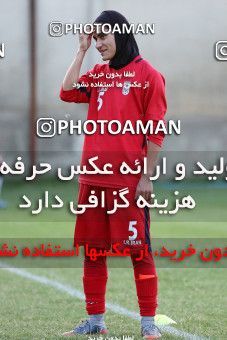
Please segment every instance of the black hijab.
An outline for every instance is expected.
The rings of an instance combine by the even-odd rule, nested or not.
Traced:
[[[115,39],[116,45],[116,52],[113,58],[109,61],[109,66],[115,69],[119,69],[125,66],[132,61],[135,57],[139,55],[139,50],[136,41],[132,32],[128,33],[124,33],[120,34],[119,32],[114,32]],[[122,31],[122,23],[126,24],[129,28],[129,23],[125,17],[117,11],[108,10],[102,12],[97,18],[94,23],[107,23],[111,25],[112,29],[117,23]]]

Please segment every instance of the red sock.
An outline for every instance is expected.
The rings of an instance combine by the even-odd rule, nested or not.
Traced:
[[[132,255],[131,257],[134,269],[134,274],[136,286],[138,300],[140,312],[140,316],[154,316],[156,311],[157,305],[157,299],[158,283],[157,276],[152,254],[150,251],[148,256],[139,261],[136,261],[136,255]]]
[[[84,291],[86,300],[86,308],[88,315],[97,314],[103,314],[105,311],[105,301],[106,285],[108,277],[106,261],[106,256],[99,256],[95,261],[91,260],[89,256],[85,256],[84,263],[84,274],[83,279]]]

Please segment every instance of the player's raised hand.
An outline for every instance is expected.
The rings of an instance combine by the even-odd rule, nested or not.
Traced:
[[[73,89],[75,84],[77,83],[79,79],[81,66],[87,50],[90,47],[93,33],[89,34],[87,34],[83,33],[79,35],[79,48],[73,61],[67,71],[63,81],[62,87],[64,91],[68,91]]]
[[[83,52],[87,51],[91,44],[92,36],[93,34],[92,33],[90,34],[81,33],[80,35],[79,33],[79,50],[81,51],[85,51]]]

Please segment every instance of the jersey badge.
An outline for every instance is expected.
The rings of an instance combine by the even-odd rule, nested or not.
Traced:
[[[125,81],[123,85],[122,92],[123,95],[128,95],[130,90],[131,82],[129,81]]]

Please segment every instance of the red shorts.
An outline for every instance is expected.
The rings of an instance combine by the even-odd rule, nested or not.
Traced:
[[[101,205],[95,208],[87,208],[83,214],[77,215],[74,238],[74,245],[87,245],[90,247],[98,247],[108,249],[110,249],[113,244],[118,244],[118,249],[125,249],[125,246],[131,250],[145,249],[146,248],[151,252],[150,233],[149,229],[150,225],[150,221],[149,210],[138,208],[135,201],[135,189],[129,189],[129,193],[125,196],[129,202],[129,207],[125,208],[118,208],[115,213],[111,214],[106,213],[114,208],[114,198],[118,197],[118,202],[122,204],[122,200],[115,193],[120,189],[107,188],[84,184],[80,183],[79,188],[78,204],[89,204],[88,199],[93,189],[98,200],[101,198],[101,194],[105,199],[105,207],[101,207]]]

